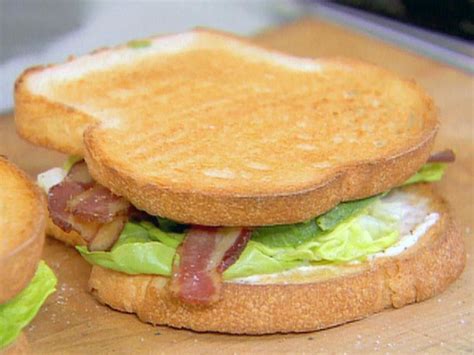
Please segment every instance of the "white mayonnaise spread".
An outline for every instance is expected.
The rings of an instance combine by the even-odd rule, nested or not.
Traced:
[[[416,244],[420,237],[426,234],[430,227],[436,223],[439,218],[439,213],[431,213],[425,217],[424,221],[417,226],[412,232],[401,237],[399,241],[384,251],[369,256],[368,259],[373,260],[380,257],[390,257],[395,256],[401,253]]]
[[[383,209],[390,214],[395,215],[399,218],[397,224],[400,234],[399,240],[384,251],[373,254],[368,256],[368,260],[372,261],[379,258],[395,256],[405,251],[417,243],[417,242],[439,219],[439,213],[430,211],[427,199],[417,194],[396,190],[377,202],[375,207],[379,209]],[[267,284],[278,283],[282,284],[308,282],[311,282],[311,276],[318,280],[322,280],[334,276],[339,276],[355,272],[364,268],[364,263],[357,261],[346,263],[344,267],[330,265],[325,265],[303,266],[299,267],[279,273],[256,275],[229,280],[228,282],[236,283],[255,284]]]

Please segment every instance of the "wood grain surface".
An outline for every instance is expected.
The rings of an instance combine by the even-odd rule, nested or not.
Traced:
[[[58,290],[48,301],[32,324],[25,331],[32,353],[216,353],[342,352],[353,353],[381,352],[400,353],[414,352],[455,353],[473,352],[473,247],[472,234],[474,214],[473,206],[474,198],[473,182],[474,154],[473,107],[474,85],[472,77],[458,70],[335,25],[312,19],[305,19],[282,27],[270,30],[256,36],[256,41],[283,51],[302,56],[350,56],[378,64],[419,82],[434,98],[439,108],[442,125],[437,141],[437,148],[451,147],[457,151],[457,161],[449,169],[445,178],[436,186],[451,204],[468,246],[468,266],[460,279],[441,295],[423,303],[381,313],[364,320],[314,333],[264,336],[233,336],[214,334],[202,334],[163,327],[155,327],[139,322],[135,316],[116,312],[97,303],[85,290],[90,268],[74,250],[52,240],[46,243],[44,258],[54,269],[59,279]],[[15,132],[11,113],[0,117],[0,154],[5,155],[33,176],[51,167],[61,165],[65,156],[32,146],[19,139]]]

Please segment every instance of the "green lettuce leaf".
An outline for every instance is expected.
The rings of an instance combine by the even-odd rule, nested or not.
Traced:
[[[40,261],[36,272],[29,285],[16,296],[5,304],[0,305],[0,349],[12,343],[17,337],[23,328],[28,325],[35,316],[48,296],[54,292],[57,280],[52,270],[48,267],[44,261]]]
[[[83,158],[83,157],[76,155],[70,155],[66,161],[63,165],[63,169],[67,172],[71,169],[74,164],[84,159]]]
[[[257,242],[252,238],[239,259],[224,274],[224,278],[231,278],[247,276],[257,274],[273,273],[299,266],[317,263],[342,262],[365,259],[369,255],[384,250],[396,242],[399,236],[397,225],[398,220],[397,216],[385,215],[379,211],[376,218],[375,212],[378,208],[374,206],[369,208],[366,212],[339,224],[335,229],[325,232],[321,231],[311,238],[303,243],[282,247],[276,247],[272,244],[264,244],[265,240]],[[260,267],[261,263],[265,266]]]
[[[362,212],[371,204],[383,195],[378,195],[369,198],[346,202],[341,203],[331,210],[326,213],[306,222],[294,224],[259,227],[254,230],[252,236],[252,240],[256,241],[268,246],[275,247],[286,247],[299,245],[317,236],[326,231],[332,230],[337,226],[347,220]]]
[[[312,238],[321,232],[321,230],[316,223],[314,219],[307,222],[287,225],[281,225],[261,227],[255,229],[252,234],[252,240],[268,246],[277,247],[285,247],[298,245]]]
[[[279,259],[273,257],[278,253],[278,249],[273,249],[265,246],[264,244],[250,240],[242,253],[236,263],[232,265],[224,272],[223,276],[225,280],[254,275],[275,273],[290,269],[303,264],[303,262],[298,260],[292,261],[279,260]]]
[[[376,201],[379,196],[374,196],[368,198],[346,202],[341,203],[331,210],[322,215],[316,218],[316,223],[321,229],[325,231],[334,229],[337,225],[360,212],[372,203]]]
[[[421,169],[415,174],[406,181],[402,186],[422,182],[433,182],[441,180],[442,177],[446,169],[447,164],[441,163],[428,163],[423,165]]]
[[[90,251],[84,246],[77,246],[76,248],[89,263],[129,274],[153,274],[169,276],[171,272],[171,266],[177,247],[184,236],[170,233],[166,233],[153,226],[152,228],[146,224],[147,228],[143,226],[143,221],[141,224],[129,222],[111,251]]]
[[[398,240],[399,234],[395,223],[390,223],[391,217],[384,220],[374,217],[371,210],[368,214],[362,214],[347,221],[341,223],[333,230],[298,247],[296,251],[311,251],[313,261],[323,261],[345,262],[355,260],[362,260],[369,255],[384,250],[393,244]]]

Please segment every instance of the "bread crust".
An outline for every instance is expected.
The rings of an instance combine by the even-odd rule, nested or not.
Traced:
[[[317,59],[301,59],[307,64],[327,65],[344,73],[353,69],[365,73],[370,73],[372,79],[389,83],[396,83],[398,90],[410,96],[416,104],[418,117],[414,120],[423,128],[416,130],[416,138],[402,146],[389,145],[378,152],[376,158],[335,164],[321,177],[315,170],[302,172],[291,185],[273,186],[273,180],[264,183],[258,179],[247,185],[248,190],[237,184],[224,185],[222,180],[204,185],[194,180],[188,184],[186,178],[177,185],[171,180],[155,181],[141,172],[145,170],[135,167],[130,171],[128,162],[120,165],[116,158],[125,156],[126,151],[112,154],[104,149],[104,144],[109,147],[102,134],[105,130],[99,118],[59,101],[37,94],[27,85],[32,76],[61,66],[36,67],[25,71],[15,84],[15,118],[18,132],[24,138],[34,143],[71,154],[85,155],[87,163],[94,178],[117,194],[125,197],[134,205],[150,214],[163,216],[180,222],[207,225],[245,226],[296,223],[327,211],[342,201],[357,199],[385,191],[401,183],[418,169],[428,159],[438,127],[437,115],[432,101],[423,90],[411,81],[399,79],[388,71],[359,61],[339,58]],[[194,33],[233,41],[251,51],[261,48],[248,40],[226,34],[200,29]],[[108,53],[127,49],[122,47],[104,49],[89,55],[89,60]],[[203,155],[213,157],[215,150],[199,147],[196,156]],[[284,173],[287,161],[269,170]],[[187,177],[200,174],[199,169],[185,169]],[[292,142],[277,148],[283,152],[295,146]],[[216,164],[225,171],[226,160],[223,156]],[[306,166],[319,162],[314,158],[304,158]],[[397,108],[386,108],[393,115],[397,115]],[[269,49],[268,55],[285,56]],[[251,173],[258,177],[262,172],[254,169]],[[135,149],[139,151],[150,144],[142,144]],[[363,108],[371,111],[376,109],[368,104]],[[392,122],[401,121],[401,117],[392,117]],[[210,161],[205,161],[200,168],[206,168]],[[192,135],[195,130],[190,128],[186,134]],[[198,142],[202,140],[191,138],[187,141]],[[272,124],[268,124],[264,129],[271,129]],[[157,123],[150,122],[149,129]],[[176,173],[176,178],[180,179],[181,173]],[[393,136],[391,132],[385,136]]]
[[[319,280],[307,280],[303,283],[250,285],[224,282],[221,301],[210,307],[200,307],[185,305],[172,298],[166,288],[167,279],[163,277],[143,275],[132,276],[94,266],[89,281],[90,290],[100,302],[120,311],[134,313],[143,321],[159,325],[190,329],[201,332],[207,331],[237,334],[261,334],[311,331],[330,327],[363,318],[387,308],[398,308],[430,298],[446,289],[461,273],[465,265],[465,248],[463,239],[444,202],[427,187],[417,187],[411,189],[430,197],[433,210],[441,214],[437,222],[412,248],[395,257],[381,258],[348,275]]]
[[[14,114],[16,129],[20,137],[34,144],[68,154],[75,155],[83,155],[83,134],[85,127],[97,122],[94,118],[65,105],[49,101],[47,98],[31,93],[23,83],[30,74],[43,70],[48,67],[37,66],[26,70],[23,74],[15,83],[15,110]],[[65,117],[68,117],[67,126],[64,121]]]
[[[4,158],[0,157],[0,174],[2,181],[2,190],[0,194],[0,204],[2,208],[0,237],[3,245],[9,246],[0,252],[0,304],[4,303],[19,293],[23,288],[27,286],[34,274],[41,256],[45,236],[46,214],[46,203],[43,195],[37,186],[30,181],[26,174]]]

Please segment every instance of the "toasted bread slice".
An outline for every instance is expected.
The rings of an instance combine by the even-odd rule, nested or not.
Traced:
[[[405,190],[420,197],[429,199],[429,210],[439,214],[439,218],[414,245],[396,256],[379,258],[357,265],[335,266],[328,268],[316,269],[312,272],[292,272],[276,278],[266,278],[252,283],[224,282],[222,300],[210,307],[199,307],[182,304],[171,297],[166,287],[167,279],[163,277],[144,275],[132,276],[94,266],[89,282],[90,289],[99,301],[115,309],[125,312],[136,313],[141,320],[155,324],[195,330],[242,334],[264,334],[282,332],[303,332],[326,328],[363,318],[390,307],[399,308],[411,303],[420,302],[441,292],[459,276],[465,265],[466,258],[463,238],[451,217],[444,202],[426,186],[415,186]]]
[[[303,59],[264,49],[242,39],[206,30],[197,31],[151,39],[139,48],[123,46],[90,54],[60,65],[34,68],[27,71],[17,80],[15,118],[19,134],[30,141],[68,153],[83,154],[94,178],[117,194],[124,196],[140,209],[181,222],[208,225],[249,226],[300,222],[322,213],[344,200],[352,200],[385,191],[401,183],[415,172],[427,160],[438,126],[436,113],[431,99],[415,84],[377,67],[348,59]]]
[[[46,220],[47,215],[44,197],[40,190],[29,180],[27,176],[16,167],[5,159],[0,156],[0,179],[1,183],[0,196],[0,305],[16,295],[26,286],[34,275],[40,258],[44,241]]]

